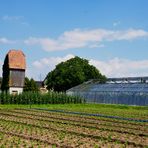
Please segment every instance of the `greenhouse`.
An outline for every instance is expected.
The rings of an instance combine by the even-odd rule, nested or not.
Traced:
[[[85,98],[87,103],[98,103],[117,104],[137,105],[145,106],[148,105],[148,77],[129,77],[125,78],[108,78],[106,83],[102,84],[101,84],[96,80],[91,80],[86,82],[82,84],[72,88],[67,91],[67,94],[80,96],[84,98]]]

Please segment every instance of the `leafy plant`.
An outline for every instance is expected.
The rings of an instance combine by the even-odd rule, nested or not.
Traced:
[[[59,92],[61,93],[51,91],[46,94],[42,94],[38,92],[24,92],[21,94],[15,95],[11,95],[7,93],[0,93],[0,104],[31,104],[29,105],[34,104],[58,104],[75,103],[82,103],[86,101],[82,98],[77,96],[72,96],[66,95],[66,93]]]
[[[106,77],[100,73],[98,69],[95,67],[91,65],[89,65],[89,61],[76,56],[77,57],[75,57],[71,59],[66,61],[67,62],[62,62],[56,66],[56,67],[53,71],[49,72],[45,80],[45,82],[47,85],[49,90],[52,89],[59,92],[60,91],[65,91],[72,87],[73,87],[82,83],[90,79],[99,79],[97,80],[101,83],[103,83],[106,81]]]

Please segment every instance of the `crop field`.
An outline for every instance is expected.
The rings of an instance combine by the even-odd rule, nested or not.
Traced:
[[[0,148],[11,147],[33,147],[44,148],[49,147],[53,148],[58,147],[82,147],[89,148],[108,147],[106,148],[113,147],[148,147],[148,122],[139,122],[123,120],[109,118],[80,115],[69,114],[57,112],[53,112],[41,110],[37,110],[26,108],[27,109],[19,108],[10,108],[12,109],[4,108],[0,108]],[[148,119],[148,114],[143,114],[143,115],[135,113],[136,117],[135,119]]]

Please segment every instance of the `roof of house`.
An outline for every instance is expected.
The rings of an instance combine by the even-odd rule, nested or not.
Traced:
[[[21,69],[25,70],[26,68],[26,62],[24,53],[20,50],[10,50],[7,55],[8,55],[8,62],[9,68],[14,69]]]

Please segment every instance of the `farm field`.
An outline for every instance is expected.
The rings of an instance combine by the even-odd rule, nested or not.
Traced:
[[[29,109],[29,106],[5,105],[0,105],[0,148],[11,147],[69,147],[95,147],[93,148],[102,147],[148,147],[148,122],[139,122],[99,117],[80,115],[69,114],[57,112],[52,112],[48,111],[40,110]],[[136,107],[120,106],[88,104],[68,104],[63,105],[32,105],[32,108],[43,108],[55,110],[76,111],[90,113],[102,113],[106,115],[117,115],[121,117],[134,117],[134,119],[141,119],[143,120],[148,119],[147,107]],[[113,112],[109,112],[112,108]],[[100,107],[100,109],[97,108]]]
[[[53,110],[71,111],[74,112],[93,113],[94,113],[106,115],[125,117],[129,118],[144,119],[148,119],[148,106],[135,106],[121,105],[103,104],[90,104],[84,103],[86,104],[48,104],[42,105],[44,104],[38,105],[31,105],[31,108],[39,108]],[[0,109],[7,109],[24,108],[30,108],[30,105],[21,105],[12,104],[8,105],[0,105]]]

